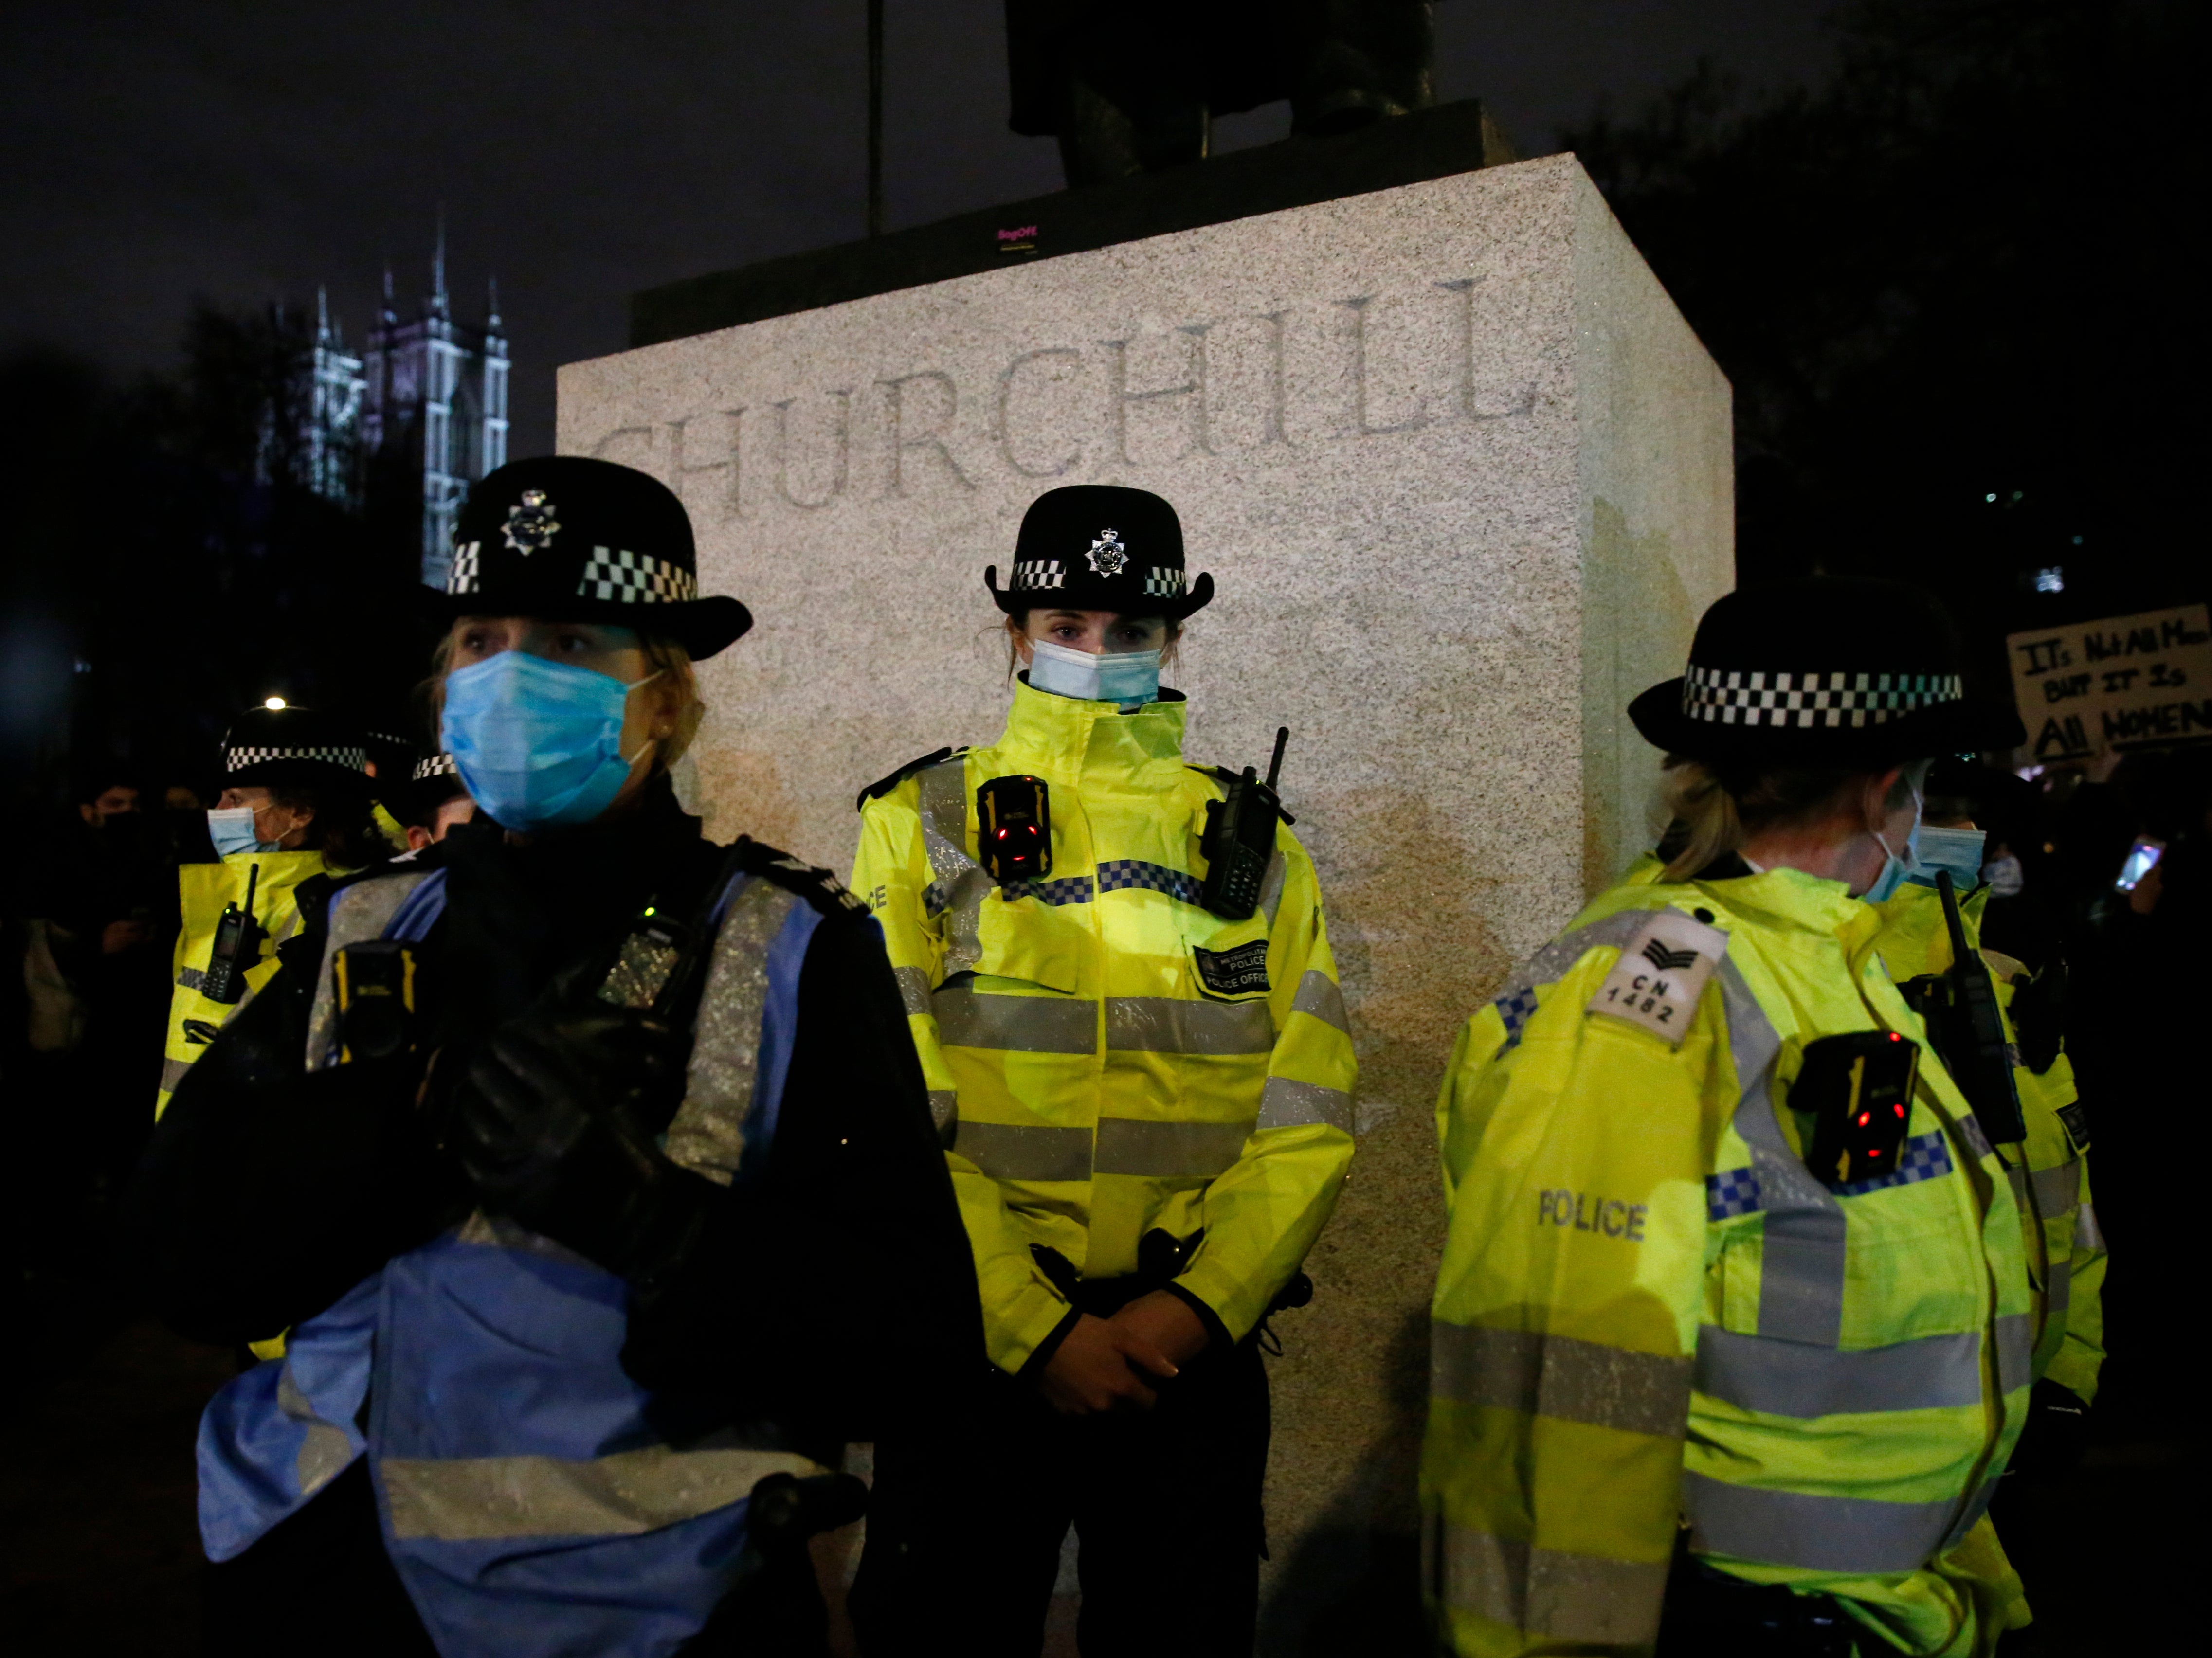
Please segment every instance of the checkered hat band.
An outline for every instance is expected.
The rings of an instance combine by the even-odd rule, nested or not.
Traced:
[[[1064,562],[1055,560],[1032,560],[1018,562],[1012,568],[1009,591],[1057,589],[1066,586],[1066,573]]]
[[[698,596],[696,578],[694,573],[647,555],[595,545],[586,565],[576,592],[580,598],[629,604],[685,603],[695,601]]]
[[[1186,572],[1181,568],[1167,567],[1150,567],[1144,585],[1144,592],[1149,597],[1181,598],[1187,591],[1188,580]]]
[[[481,543],[473,541],[457,545],[447,580],[447,591],[449,594],[465,594],[475,592],[481,588]]]
[[[1960,675],[1920,675],[1838,671],[1802,674],[1705,668],[1692,664],[1684,679],[1683,710],[1686,716],[1711,723],[1772,727],[1862,727],[1881,725],[1921,709],[1963,699],[1963,681]]]
[[[306,747],[248,747],[227,750],[225,760],[227,772],[234,772],[261,764],[280,762],[308,762],[322,763],[366,773],[368,766],[364,749],[358,747],[331,746],[309,746]]]
[[[418,761],[413,770],[411,780],[421,781],[434,777],[457,775],[457,768],[453,756],[447,753],[440,753]]]

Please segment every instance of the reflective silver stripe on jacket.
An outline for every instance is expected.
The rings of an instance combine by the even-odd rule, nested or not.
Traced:
[[[1612,1645],[1648,1645],[1656,1634],[1668,1568],[1667,1562],[1644,1564],[1547,1550],[1468,1527],[1446,1525],[1431,1570],[1443,1604],[1498,1624],[1559,1641]]]
[[[1308,969],[1303,976],[1291,1008],[1293,1012],[1302,1012],[1321,1019],[1346,1035],[1351,1035],[1346,1010],[1338,982],[1319,969]]]
[[[1258,1131],[1323,1123],[1351,1133],[1355,1131],[1353,1098],[1350,1092],[1281,1077],[1269,1077],[1264,1086],[1256,1125]]]
[[[1844,1215],[1840,1201],[1810,1175],[1781,1131],[1771,1091],[1773,1066],[1781,1042],[1735,962],[1723,957],[1718,972],[1732,1056],[1742,1092],[1732,1121],[1748,1146],[1765,1215],[1758,1336],[1835,1349],[1840,1339],[1846,1257]]]
[[[927,1097],[933,1123],[941,1140],[948,1146],[952,1143],[953,1132],[957,1121],[957,1094],[953,1090],[929,1090]]]
[[[1087,1128],[1010,1125],[979,1122],[963,1118],[957,1121],[952,1150],[994,1180],[1035,1181],[1085,1181],[1091,1175],[1093,1132]]]
[[[336,1061],[338,1033],[334,967],[336,952],[349,945],[380,939],[404,902],[433,872],[424,870],[391,873],[361,881],[341,890],[330,902],[326,914],[327,937],[309,1017],[305,1054],[306,1068],[312,1072]]]
[[[1431,1325],[1431,1394],[1435,1397],[1663,1437],[1683,1438],[1690,1400],[1692,1364],[1688,1358],[1652,1354],[1556,1334],[1437,1321]]]
[[[1942,1550],[1960,1507],[1957,1499],[1923,1503],[1899,1503],[1765,1490],[1728,1483],[1686,1471],[1683,1476],[1682,1503],[1692,1527],[1692,1546],[1694,1551],[1814,1570],[1853,1573],[1893,1573],[1915,1571]]]
[[[2054,1218],[2079,1207],[2081,1164],[2078,1157],[2053,1167],[2035,1170],[2029,1176],[2038,1216]]]
[[[455,1541],[513,1538],[639,1534],[746,1500],[757,1481],[779,1472],[805,1477],[823,1472],[813,1461],[793,1453],[741,1448],[680,1449],[655,1445],[581,1461],[535,1455],[442,1460],[383,1458],[375,1468],[386,1498],[394,1536]]]
[[[2070,1287],[2072,1266],[2070,1259],[2060,1258],[2051,1262],[2045,1291],[2045,1309],[2048,1314],[2055,1315],[2065,1312],[2070,1305]]]
[[[1090,1055],[1098,1052],[1098,1005],[1094,1001],[1054,996],[1024,996],[975,992],[968,980],[939,987],[931,999],[941,1044],[1003,1051]]]
[[[278,1373],[276,1401],[282,1414],[303,1426],[304,1436],[295,1458],[295,1470],[301,1497],[311,1496],[351,1464],[356,1453],[346,1432],[320,1417],[295,1381],[290,1357],[286,1357]]]
[[[1210,1179],[1225,1171],[1237,1161],[1254,1127],[1250,1122],[1224,1123],[1102,1118],[1097,1124],[1094,1169],[1095,1174],[1158,1178]]]
[[[957,758],[921,772],[918,781],[918,799],[927,856],[935,878],[936,902],[943,906],[945,951],[943,969],[946,975],[973,969],[981,957],[978,926],[981,905],[995,884],[966,850],[968,810],[964,762]]]
[[[1995,1320],[1996,1358],[1999,1392],[2007,1393],[2031,1385],[2033,1353],[2034,1342],[2032,1315],[2025,1313],[1999,1315]]]
[[[1263,880],[1257,907],[1271,931],[1276,920],[1287,875],[1287,861],[1279,849],[1273,854]]]
[[[1963,1543],[1967,1534],[1988,1509],[1998,1489],[1998,1479],[1993,1478],[1984,1482],[1961,1512],[1943,1540],[1937,1552],[1947,1552]]]
[[[1226,1003],[1164,997],[1110,997],[1105,1000],[1105,1045],[1109,1050],[1220,1055],[1267,1054],[1274,1048],[1275,1034],[1269,1009],[1264,1001]]]
[[[179,969],[176,982],[179,986],[198,993],[204,990],[205,981],[205,970],[196,966],[187,965]]]
[[[1773,1340],[1707,1326],[1700,1329],[1695,1365],[1698,1392],[1744,1410],[1799,1419],[1835,1415],[1972,1406],[1982,1399],[1981,1339],[1978,1332],[1933,1336],[1871,1349],[1831,1348]]]
[[[731,1184],[744,1151],[744,1122],[753,1103],[763,1021],[769,990],[766,951],[799,898],[766,878],[748,878],[726,911],[717,935],[698,1009],[694,1042],[686,1074],[686,1096],[667,1128],[664,1149],[671,1160],[722,1186]]]
[[[176,1089],[196,1060],[170,1058],[164,1060],[159,1085],[161,1091],[173,1093]]]
[[[2094,1254],[2105,1252],[2106,1247],[2091,1202],[2081,1202],[2076,1209],[2073,1245],[2075,1250]]]
[[[927,975],[921,969],[911,966],[901,966],[894,969],[894,975],[899,988],[904,1010],[909,1016],[926,1016],[931,1012],[930,999],[933,988]]]

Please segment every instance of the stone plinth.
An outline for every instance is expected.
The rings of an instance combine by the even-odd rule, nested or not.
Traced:
[[[1696,615],[1733,581],[1729,389],[1571,156],[1553,156],[949,281],[636,349],[561,371],[560,446],[642,466],[678,488],[699,526],[703,585],[750,604],[757,629],[702,673],[710,706],[691,784],[718,836],[744,829],[841,870],[850,866],[857,789],[915,755],[996,735],[1006,704],[1006,657],[981,568],[1006,565],[1023,507],[1055,483],[1118,481],[1159,491],[1182,512],[1194,571],[1212,571],[1220,596],[1193,621],[1172,683],[1190,693],[1194,762],[1262,764],[1277,724],[1292,728],[1283,792],[1318,865],[1362,1060],[1362,1146],[1338,1215],[1309,1263],[1319,1291],[1312,1308],[1280,1317],[1266,1651],[1393,1649],[1415,1595],[1413,1475],[1425,1378],[1425,1311],[1443,1226],[1430,1112],[1455,1029],[1504,974],[1645,844],[1656,763],[1620,713],[1634,692],[1680,668]]]

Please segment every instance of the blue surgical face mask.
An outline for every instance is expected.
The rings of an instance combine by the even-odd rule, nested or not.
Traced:
[[[1907,875],[1911,884],[1936,889],[1937,871],[1949,871],[1955,890],[1963,895],[1981,883],[1985,831],[1923,826],[1919,832],[1917,846],[1918,867]]]
[[[1861,896],[1865,902],[1878,904],[1888,900],[1919,865],[1918,847],[1921,835],[1922,795],[1916,790],[1913,795],[1915,817],[1906,836],[1902,857],[1892,851],[1879,831],[1868,831],[1885,853],[1885,863],[1875,883]]]
[[[1034,689],[1071,698],[1115,702],[1126,709],[1158,700],[1161,653],[1158,650],[1095,654],[1037,640],[1034,644],[1029,681]]]
[[[256,823],[256,811],[251,807],[210,809],[206,813],[211,841],[219,858],[249,853],[267,853],[279,850],[278,841],[259,840]]]
[[[448,676],[440,737],[470,795],[487,814],[507,829],[520,831],[592,821],[611,805],[630,774],[633,758],[619,751],[628,693],[658,675],[629,684],[597,671],[517,651],[507,651]]]

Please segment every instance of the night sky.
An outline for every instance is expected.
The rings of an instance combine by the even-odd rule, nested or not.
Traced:
[[[630,292],[675,278],[856,238],[865,207],[863,2],[636,5],[564,0],[390,0],[385,4],[20,4],[0,18],[1,350],[38,343],[82,352],[120,375],[169,366],[191,300],[249,307],[281,296],[311,304],[319,282],[356,346],[390,260],[404,315],[426,287],[435,212],[445,203],[457,313],[480,319],[485,276],[496,275],[515,361],[514,454],[550,447],[555,367],[622,347]],[[1540,153],[1603,100],[1628,110],[1707,57],[1756,87],[1818,77],[1832,53],[1819,21],[1831,0],[1449,0],[1438,8],[1440,97],[1485,96],[1524,153]],[[1006,131],[1001,0],[888,0],[887,199],[892,228],[1058,188],[1054,146]],[[1287,131],[1286,105],[1218,123],[1218,148],[1268,141]]]

